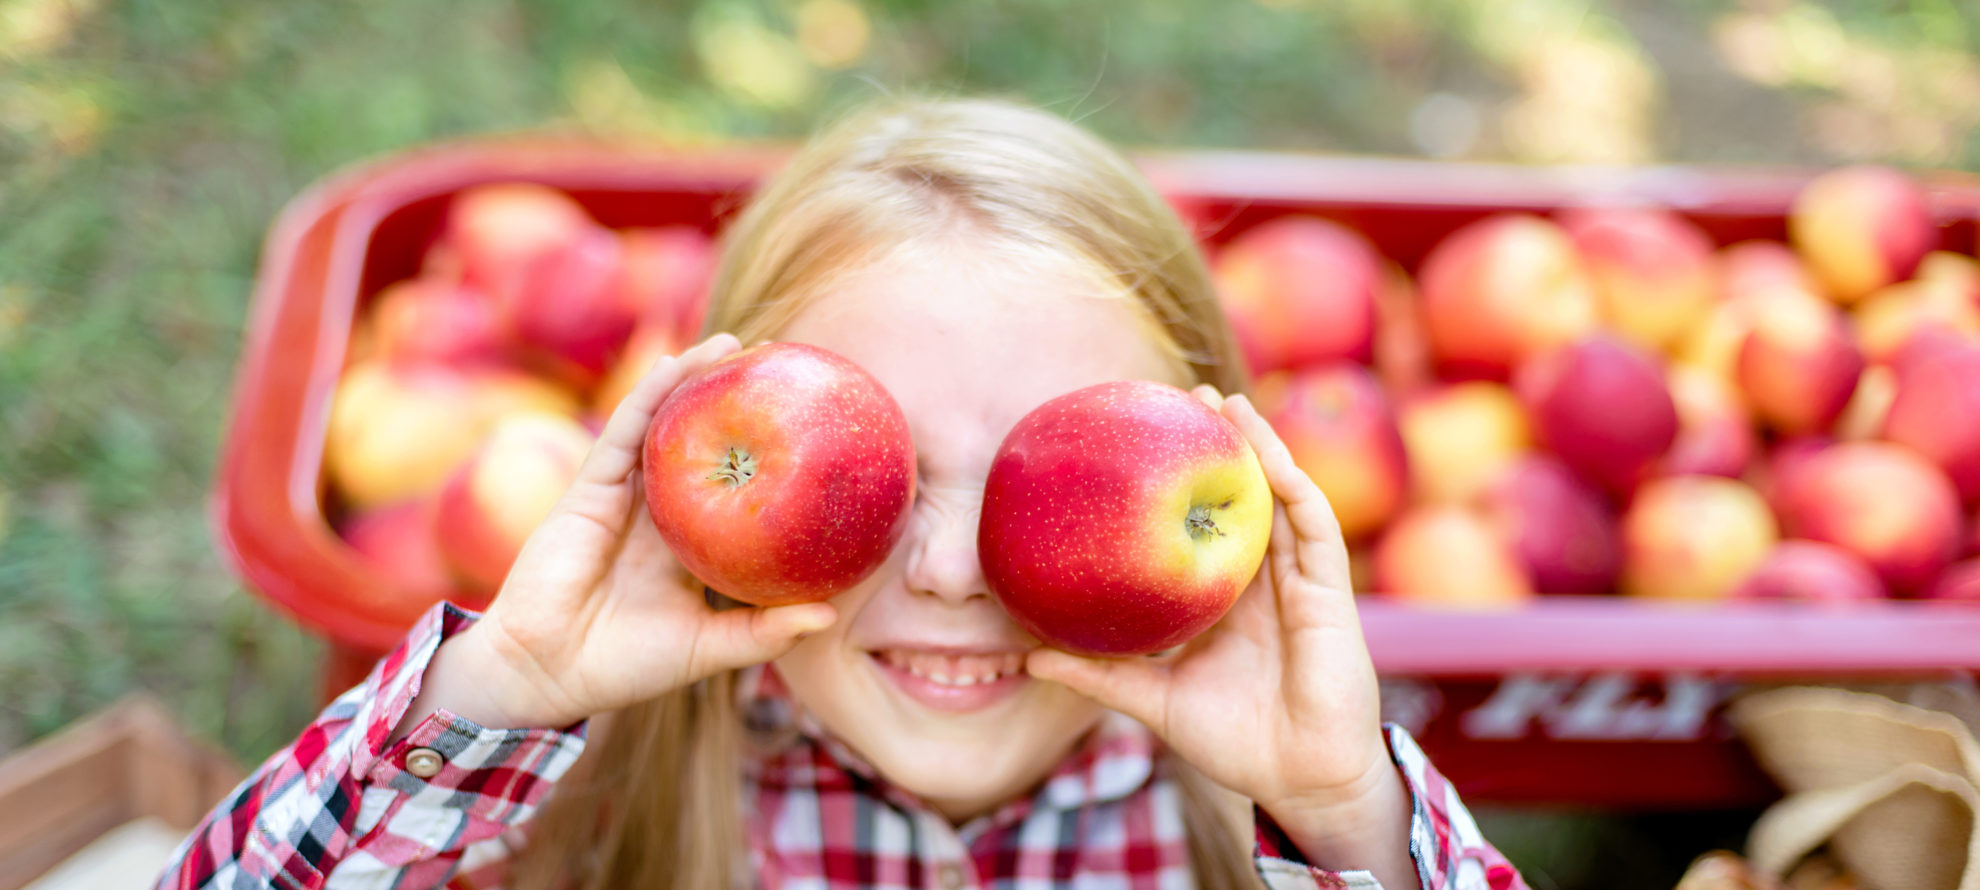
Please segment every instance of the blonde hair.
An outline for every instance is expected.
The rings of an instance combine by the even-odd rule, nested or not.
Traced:
[[[977,245],[1020,257],[1069,262],[1139,309],[1144,333],[1189,378],[1228,393],[1244,390],[1245,373],[1198,250],[1174,213],[1125,158],[1083,130],[1051,114],[996,100],[898,101],[870,108],[822,132],[767,183],[728,229],[704,332],[729,331],[747,343],[776,336],[831,279],[926,238],[966,230]],[[742,754],[751,742],[741,719],[735,674],[724,674],[614,714],[594,731],[603,736],[576,774],[565,778],[530,828],[530,841],[513,874],[513,886],[535,890],[574,887],[713,888],[748,884],[741,807]],[[1200,888],[1256,887],[1251,867],[1248,808],[1175,757],[1166,755],[1158,768],[1181,786],[1192,866]]]

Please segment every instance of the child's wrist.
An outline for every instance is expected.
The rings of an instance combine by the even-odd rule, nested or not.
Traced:
[[[442,645],[436,653],[419,698],[428,713],[441,709],[490,729],[561,728],[589,716],[574,712],[561,695],[546,694],[549,681],[526,655],[505,644],[503,634],[489,627],[485,619]]]

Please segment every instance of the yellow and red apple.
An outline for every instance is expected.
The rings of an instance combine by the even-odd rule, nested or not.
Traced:
[[[439,497],[438,526],[442,550],[453,570],[474,589],[487,592],[496,591],[531,533],[540,525],[574,480],[594,440],[592,433],[575,420],[564,414],[522,413],[503,419],[473,456],[449,480]]]
[[[1888,167],[1861,165],[1830,170],[1808,183],[1797,197],[1788,220],[1792,242],[1823,283],[1827,295],[1840,303],[1851,304],[1880,287],[1911,277],[1922,257],[1936,245],[1939,235],[1922,189],[1908,175]]]
[[[1751,323],[1737,358],[1737,380],[1755,416],[1780,433],[1792,435],[1826,431],[1847,406],[1866,362],[1841,314],[1829,303],[1784,291],[1762,298],[1752,308]]]
[[[1406,602],[1451,609],[1502,609],[1520,605],[1534,598],[1534,586],[1511,543],[1502,537],[1487,518],[1468,508],[1450,503],[1413,507],[1397,518],[1378,544],[1374,553],[1376,590]]]
[[[1661,352],[1670,350],[1707,313],[1718,296],[1712,240],[1694,224],[1667,210],[1649,208],[1592,207],[1563,211],[1558,220],[1576,246],[1592,280],[1602,317],[1610,330],[1638,346]]]
[[[1951,480],[1938,468],[1905,446],[1884,442],[1845,442],[1817,452],[1783,469],[1774,485],[1773,497],[1785,532],[1790,536],[1832,543],[1865,560],[1893,592],[1901,595],[1919,592],[1957,555],[1964,538],[1959,500]]]
[[[1429,342],[1440,371],[1450,377],[1504,380],[1523,359],[1581,338],[1599,325],[1593,284],[1572,241],[1555,223],[1525,214],[1503,214],[1475,222],[1449,235],[1426,256],[1420,273],[1421,305]]]
[[[1339,359],[1367,362],[1371,357],[1376,327],[1376,298],[1384,272],[1382,258],[1360,234],[1336,223],[1314,217],[1287,216],[1259,225],[1235,237],[1220,254],[1216,266],[1216,283],[1220,299],[1253,373],[1258,374]]]
[[[455,367],[441,364],[370,361],[351,368],[340,381],[333,403],[325,442],[324,465],[330,480],[350,505],[361,510],[437,491],[455,468],[477,449],[490,430],[503,416],[528,410],[575,415],[577,402],[567,390],[522,372],[496,367]]]
[[[1147,380],[1095,385],[1052,399],[1022,418],[1004,439],[991,464],[979,523],[978,552],[988,586],[1016,622],[1046,644],[1075,653],[1113,655],[1149,654],[1181,644],[1211,626],[1227,612],[1261,566],[1273,519],[1273,497],[1254,452],[1240,431],[1216,411],[1177,388]]]
[[[643,474],[650,517],[673,554],[688,571],[723,595],[761,606],[824,600],[856,585],[883,563],[904,531],[915,489],[916,457],[904,414],[882,385],[854,362],[816,346],[772,342],[729,355],[682,382],[658,408],[643,447]]]
[[[1638,490],[1623,518],[1624,560],[1622,591],[1635,596],[1687,600],[1717,600],[1730,595],[1764,561],[1780,537],[1776,519],[1759,493],[1740,481],[1714,476],[1675,476],[1650,480]]]
[[[1480,493],[1504,468],[1532,449],[1532,430],[1516,395],[1504,384],[1472,380],[1425,391],[1404,400],[1397,415],[1417,501],[1450,503],[1468,501]]]

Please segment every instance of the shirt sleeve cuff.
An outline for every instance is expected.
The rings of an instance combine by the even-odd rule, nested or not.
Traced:
[[[491,729],[442,709],[426,717],[403,738],[392,742],[392,735],[418,694],[426,670],[439,646],[473,624],[479,616],[444,602],[425,614],[398,649],[381,660],[363,684],[346,695],[358,697],[355,725],[363,731],[363,740],[349,764],[352,776],[371,788],[388,788],[410,799],[403,803],[464,809],[477,818],[511,824],[529,816],[554,784],[572,765],[585,748],[585,723],[562,729]],[[408,767],[408,756],[423,749],[439,755],[439,770],[423,777]]]
[[[1452,879],[1478,869],[1481,863],[1468,855],[1490,849],[1449,783],[1435,769],[1407,731],[1394,724],[1384,724],[1384,736],[1392,758],[1408,790],[1412,808],[1409,847],[1423,890],[1441,890],[1448,887],[1477,885]],[[1333,872],[1311,866],[1297,847],[1262,808],[1254,807],[1256,830],[1255,865],[1267,885],[1278,890],[1326,887],[1381,888],[1379,881],[1368,871]]]

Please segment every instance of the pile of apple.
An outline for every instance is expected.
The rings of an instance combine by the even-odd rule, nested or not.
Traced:
[[[568,486],[603,420],[656,358],[682,349],[698,334],[714,252],[702,231],[687,227],[615,230],[601,226],[569,195],[538,185],[500,184],[465,190],[450,203],[443,231],[428,249],[418,276],[391,285],[366,302],[354,324],[347,365],[334,399],[324,454],[331,512],[345,541],[379,572],[427,601],[464,593],[471,606],[493,595],[525,539]]]
[[[1886,167],[1834,170],[1810,182],[1792,207],[1789,244],[1754,240],[1717,248],[1702,229],[1667,209],[1594,207],[1486,217],[1452,233],[1423,260],[1414,284],[1355,231],[1315,217],[1281,217],[1238,234],[1215,258],[1219,291],[1254,372],[1261,407],[1330,500],[1357,558],[1358,586],[1415,601],[1463,606],[1515,605],[1538,594],[1607,593],[1693,600],[1739,597],[1855,601],[1894,596],[1980,601],[1980,542],[1972,512],[1980,502],[1980,262],[1936,249],[1941,237],[1918,183]]]

